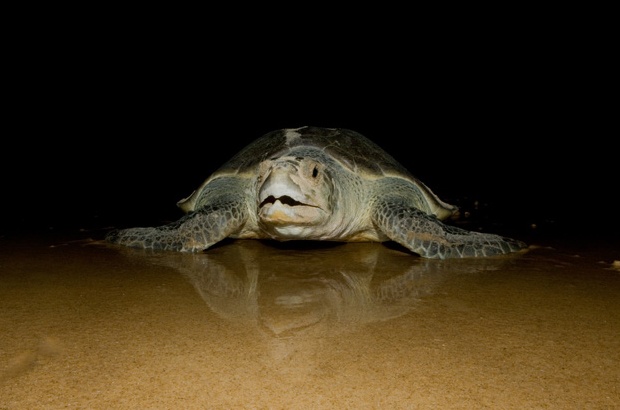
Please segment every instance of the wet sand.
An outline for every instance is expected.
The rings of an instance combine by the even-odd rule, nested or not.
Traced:
[[[620,245],[616,242],[581,245],[535,244],[525,254],[481,260],[429,261],[384,244],[275,243],[256,241],[228,241],[200,255],[130,250],[97,242],[102,233],[81,232],[65,236],[0,237],[0,409],[35,409],[80,408],[98,409],[213,408],[325,409],[329,408],[464,409],[620,408]]]

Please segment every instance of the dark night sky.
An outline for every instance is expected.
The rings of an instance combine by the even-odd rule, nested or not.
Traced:
[[[68,46],[61,53],[43,42],[23,63],[15,63],[15,93],[11,95],[10,126],[5,127],[2,172],[4,184],[2,230],[82,228],[155,224],[182,216],[174,203],[192,192],[210,173],[248,143],[270,130],[307,125],[350,128],[376,141],[446,201],[470,209],[476,200],[483,204],[478,216],[521,230],[531,223],[565,231],[573,227],[596,233],[617,233],[617,153],[612,150],[610,124],[611,107],[600,97],[606,83],[592,74],[597,67],[577,68],[570,53],[480,47],[478,51],[457,45],[440,55],[419,55],[379,61],[344,55],[298,55],[289,59],[268,58],[262,61],[231,62],[173,47],[117,48]]]

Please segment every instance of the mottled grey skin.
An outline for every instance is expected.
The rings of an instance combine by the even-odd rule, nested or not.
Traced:
[[[280,240],[379,241],[395,241],[424,258],[442,258],[484,257],[512,253],[527,247],[520,241],[492,234],[469,231],[442,223],[458,209],[442,201],[427,187],[413,176],[393,158],[370,140],[352,130],[303,127],[298,129],[287,129],[270,132],[246,147],[215,172],[189,197],[177,203],[187,214],[174,223],[158,227],[134,228],[112,231],[105,237],[108,241],[126,246],[188,252],[202,251],[226,238],[248,238]]]

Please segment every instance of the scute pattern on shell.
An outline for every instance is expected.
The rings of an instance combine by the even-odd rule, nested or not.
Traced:
[[[215,172],[217,173],[242,172],[249,170],[257,164],[274,156],[280,156],[288,149],[300,146],[309,146],[321,148],[328,154],[362,175],[371,175],[380,176],[386,174],[397,175],[413,181],[418,182],[405,168],[379,146],[364,136],[352,130],[311,127],[303,127],[298,129],[280,130],[273,131],[264,135],[239,152]]]

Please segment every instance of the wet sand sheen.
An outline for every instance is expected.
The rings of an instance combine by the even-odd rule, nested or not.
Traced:
[[[316,244],[308,246],[250,241],[229,242],[198,255],[146,252],[112,247],[91,241],[15,241],[3,239],[0,257],[0,409],[43,408],[290,408],[612,408],[620,406],[620,272],[612,268],[615,250],[574,253],[540,247],[522,255],[483,260],[428,261],[380,244]]]

